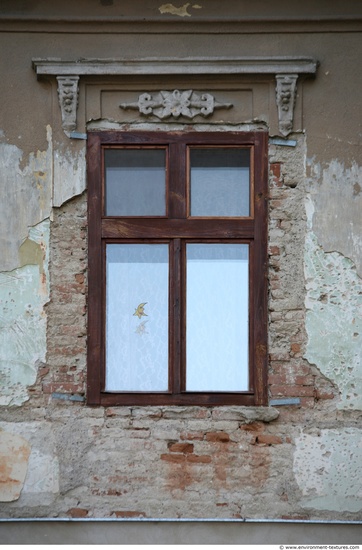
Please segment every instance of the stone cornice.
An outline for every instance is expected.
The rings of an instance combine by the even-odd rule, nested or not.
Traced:
[[[38,76],[67,76],[71,75],[84,76],[110,76],[133,75],[191,74],[198,75],[212,74],[233,75],[259,75],[263,74],[292,73],[310,75],[316,74],[317,62],[314,58],[294,57],[219,57],[161,58],[155,58],[151,57],[142,59],[82,59],[74,61],[66,61],[52,58],[44,59],[36,58],[32,60],[34,69]]]

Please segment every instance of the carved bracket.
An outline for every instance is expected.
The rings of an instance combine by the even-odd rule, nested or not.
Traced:
[[[76,129],[77,121],[78,94],[79,92],[78,88],[79,76],[57,76],[58,86],[58,93],[62,119],[62,126],[65,132],[69,132]]]
[[[279,131],[283,136],[287,136],[293,129],[293,121],[294,109],[296,94],[296,84],[298,76],[297,74],[278,74],[276,77],[276,100],[278,109]]]
[[[212,115],[215,109],[220,108],[230,108],[233,104],[222,104],[216,101],[212,95],[207,93],[198,94],[192,90],[179,91],[181,90],[175,90],[173,91],[161,91],[153,95],[149,93],[144,93],[139,96],[137,103],[121,104],[120,107],[124,109],[136,109],[142,114],[148,116],[155,116],[161,119],[172,117],[177,118],[181,116],[191,119],[199,115],[206,117]]]

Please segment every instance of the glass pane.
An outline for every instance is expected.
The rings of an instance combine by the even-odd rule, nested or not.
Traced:
[[[190,216],[224,217],[249,216],[250,212],[249,186],[250,156],[248,149],[236,148],[207,148],[199,149],[193,147],[190,151]]]
[[[106,251],[106,391],[168,391],[168,244],[108,244]]]
[[[248,389],[248,244],[187,244],[187,312],[186,316],[187,330],[186,343],[187,347],[186,382],[186,391],[244,391]]]
[[[105,215],[110,216],[165,216],[166,210],[165,149],[105,149]]]

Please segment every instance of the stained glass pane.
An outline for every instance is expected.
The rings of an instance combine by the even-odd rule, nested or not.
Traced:
[[[110,216],[164,216],[166,212],[166,190],[165,149],[106,149],[104,153],[105,163],[105,215]]]
[[[106,250],[106,391],[168,391],[168,244],[108,244]]]
[[[190,216],[227,217],[250,216],[250,194],[249,190],[250,156],[249,150],[244,148],[190,148]]]
[[[187,325],[186,348],[186,391],[244,391],[248,389],[248,244],[187,244],[187,288],[186,321]]]

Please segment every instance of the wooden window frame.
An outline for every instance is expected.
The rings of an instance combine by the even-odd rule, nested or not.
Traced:
[[[267,132],[201,132],[95,131],[88,134],[87,154],[88,196],[88,356],[87,404],[92,405],[114,406],[121,405],[267,405],[267,227],[268,161],[267,152],[268,136]],[[169,375],[170,389],[168,393],[124,392],[113,393],[104,391],[105,362],[105,244],[123,242],[170,242],[172,250],[170,255],[171,285],[169,343]],[[182,392],[185,366],[185,336],[182,331],[185,321],[185,294],[182,290],[185,269],[184,252],[186,242],[228,242],[249,244],[249,390],[244,392]],[[251,148],[250,185],[250,217],[211,218],[188,217],[186,192],[188,179],[187,159],[189,147],[240,147]],[[166,217],[112,217],[103,215],[104,176],[103,149],[112,147],[150,148],[168,147],[167,173],[167,195]]]

